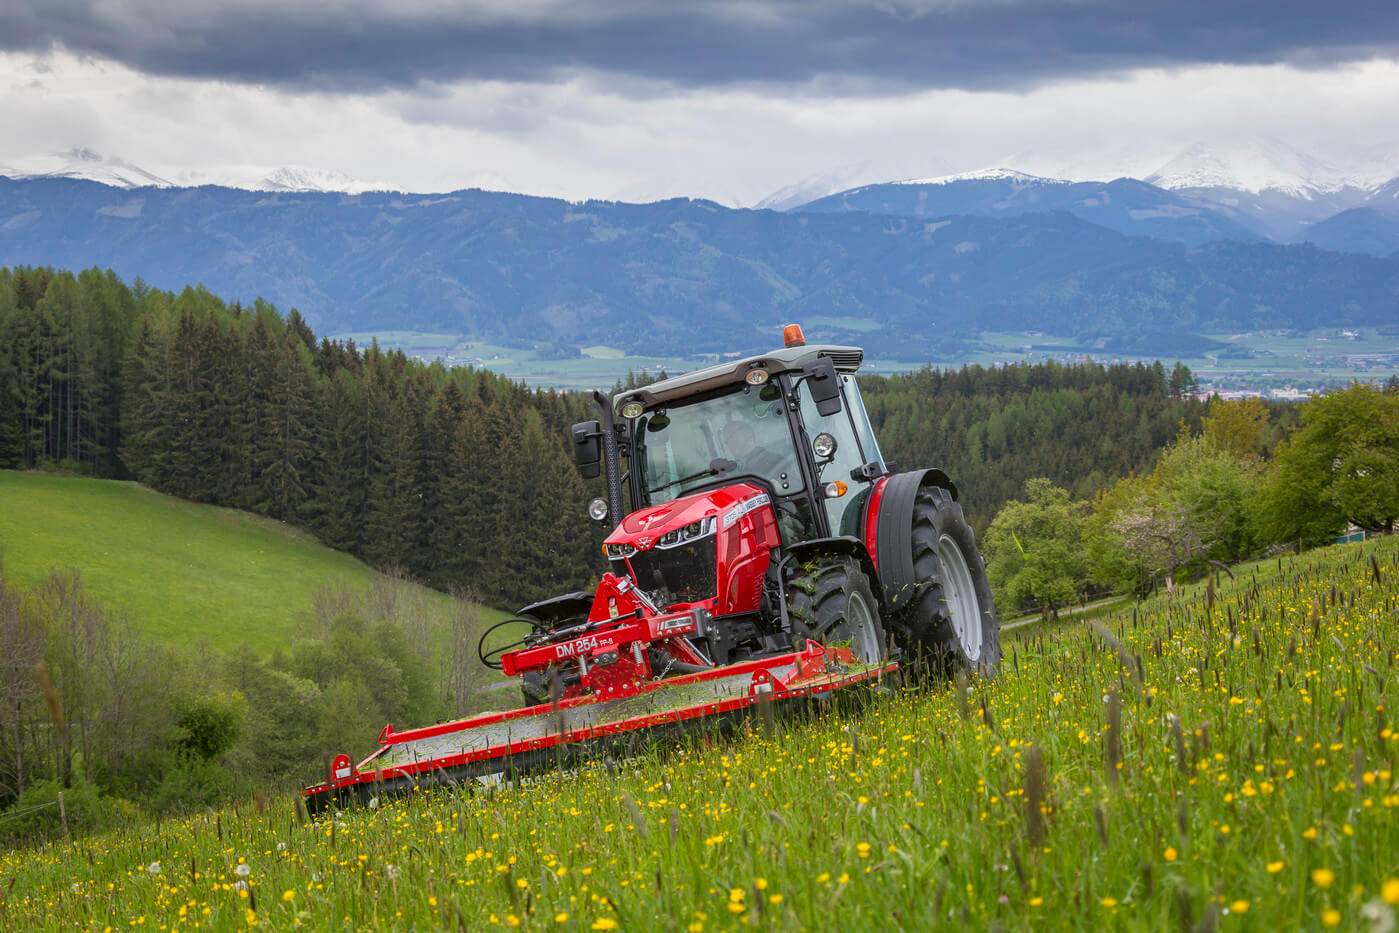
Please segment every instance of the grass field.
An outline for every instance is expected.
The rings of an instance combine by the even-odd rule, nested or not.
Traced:
[[[161,824],[137,822],[109,835],[0,856],[5,921],[11,928],[212,928],[427,929],[865,929],[1391,930],[1399,892],[1399,740],[1390,706],[1399,655],[1399,540],[1387,539],[1263,562],[1212,583],[1124,610],[1092,624],[1013,641],[998,680],[893,693],[856,716],[756,728],[729,740],[713,738],[627,763],[459,796],[429,794],[304,824],[286,796]]]
[[[312,611],[314,594],[327,587],[367,588],[371,571],[360,561],[319,544],[311,535],[276,521],[234,510],[196,504],[157,493],[135,483],[0,470],[0,546],[7,575],[34,585],[55,569],[78,568],[83,582],[107,609],[125,614],[143,633],[162,643],[203,645],[219,653],[247,644],[259,649],[288,642]],[[448,597],[425,590],[430,600],[445,601]],[[492,621],[500,615],[487,610],[483,614]]]

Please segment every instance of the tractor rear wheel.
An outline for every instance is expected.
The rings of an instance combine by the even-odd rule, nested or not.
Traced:
[[[864,664],[879,664],[886,659],[887,652],[879,605],[874,595],[869,578],[855,558],[848,556],[832,556],[816,559],[802,567],[788,584],[789,616],[795,639],[811,639],[828,646],[848,645],[857,659]]]
[[[913,562],[918,591],[900,618],[902,639],[910,653],[939,664],[956,666],[994,676],[1001,658],[999,628],[983,563],[972,532],[961,509],[948,490],[933,486],[920,487],[914,501],[912,520]]]

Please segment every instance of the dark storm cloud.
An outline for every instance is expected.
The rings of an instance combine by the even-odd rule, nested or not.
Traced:
[[[1399,50],[1399,3],[1389,0],[1320,3],[1314,0],[890,0],[879,2],[776,0],[722,3],[675,0],[467,5],[391,0],[298,0],[277,4],[260,0],[147,0],[8,0],[0,6],[0,49],[42,51],[56,46],[120,62],[143,72],[302,88],[365,90],[462,79],[551,80],[576,69],[697,87],[753,82],[794,83],[833,78],[854,87],[1022,88],[1051,80],[1145,66],[1287,62],[1313,68]]]

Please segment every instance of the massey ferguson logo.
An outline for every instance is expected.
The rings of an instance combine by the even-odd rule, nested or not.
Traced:
[[[641,536],[636,539],[639,547],[643,549],[649,548],[652,540],[650,536]]]
[[[572,657],[585,652],[595,650],[600,644],[599,636],[593,635],[584,637],[555,646],[556,658],[561,659]]]

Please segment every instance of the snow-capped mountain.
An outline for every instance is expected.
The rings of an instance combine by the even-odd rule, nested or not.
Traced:
[[[923,156],[909,157],[886,154],[869,160],[845,164],[801,179],[780,188],[763,198],[752,203],[753,209],[787,211],[816,200],[861,186],[882,183],[892,178],[909,178],[920,172],[926,174],[930,169],[942,173],[946,170],[940,159]]]
[[[1337,167],[1278,142],[1269,140],[1254,140],[1238,144],[1217,144],[1195,143],[1183,148],[1171,159],[1143,180],[1169,190],[1208,188],[1224,188],[1257,194],[1269,190],[1299,197],[1338,192],[1348,188],[1363,189],[1371,187],[1376,180],[1348,174]]]
[[[121,188],[154,187],[190,187],[210,185],[270,192],[342,192],[356,194],[368,191],[393,190],[393,186],[359,180],[335,171],[294,166],[270,167],[230,166],[211,170],[185,171],[167,177],[145,169],[118,157],[106,156],[88,148],[79,147],[64,152],[38,157],[11,167],[0,167],[0,175],[15,178],[68,178],[86,180]]]
[[[147,186],[172,187],[173,182],[119,158],[104,156],[90,149],[79,147],[67,151],[37,158],[2,172],[10,177],[41,177],[82,179],[122,188],[131,188]]]
[[[910,179],[891,182],[897,185],[948,185],[960,182],[977,181],[987,181],[1006,182],[1012,186],[1031,185],[1050,185],[1071,184],[1070,180],[1059,178],[1050,178],[1034,175],[1008,168],[997,167],[964,172],[948,175],[918,179]]]
[[[382,183],[368,182],[334,171],[295,166],[263,167],[234,166],[209,170],[183,172],[179,177],[182,184],[187,186],[212,185],[258,191],[281,192],[339,192],[358,194],[368,191],[394,190],[394,186]]]
[[[1186,147],[1144,180],[1211,207],[1275,240],[1290,242],[1304,236],[1308,227],[1339,213],[1364,206],[1379,185],[1395,172],[1345,170],[1274,140],[1263,139],[1231,144],[1196,143]]]

